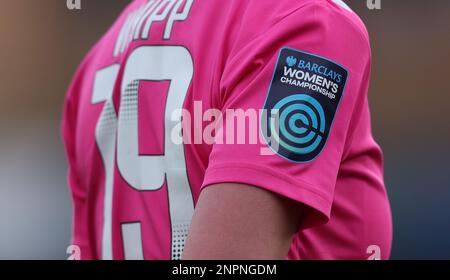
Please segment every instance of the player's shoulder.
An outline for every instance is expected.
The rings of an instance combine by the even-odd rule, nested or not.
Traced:
[[[338,23],[343,25],[349,32],[353,32],[353,35],[360,36],[364,43],[370,45],[369,41],[370,41],[368,32],[366,27],[364,23],[357,13],[352,10],[343,0],[308,0],[313,2],[316,6],[318,11],[322,12],[324,16],[329,16],[332,22]],[[317,15],[320,16],[320,14]]]
[[[266,22],[269,27],[285,22],[289,24],[299,25],[303,24],[305,20],[312,19],[325,23],[331,27],[331,31],[335,27],[346,31],[346,35],[352,37],[354,34],[354,39],[363,43],[369,46],[369,36],[365,25],[359,16],[342,0],[280,0],[276,1],[268,0],[250,0],[247,17],[252,20],[258,19],[260,27],[264,27]],[[313,13],[313,17],[309,16]]]
[[[283,5],[296,5],[294,10],[288,16],[290,19],[288,23],[302,25],[315,24],[321,27],[315,29],[320,31],[324,41],[328,41],[334,45],[336,49],[345,50],[349,52],[353,51],[359,53],[361,57],[363,56],[370,59],[371,53],[370,38],[366,27],[359,15],[355,12],[342,0],[282,0],[279,2],[287,2]],[[304,22],[305,18],[309,18],[311,22]]]
[[[330,30],[338,32],[345,33],[346,41],[351,40],[352,43],[359,46],[359,50],[365,49],[370,53],[370,37],[364,23],[357,13],[352,10],[343,0],[309,0],[315,8],[316,18],[319,20],[324,20],[331,26]]]

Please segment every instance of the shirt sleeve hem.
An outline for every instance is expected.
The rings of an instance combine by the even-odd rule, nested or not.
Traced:
[[[330,199],[311,184],[298,179],[294,179],[286,175],[274,172],[268,168],[249,164],[223,164],[213,166],[208,168],[205,177],[201,190],[215,184],[230,183],[235,183],[246,184],[264,189],[301,203],[308,207],[306,215],[302,224],[301,229],[312,227],[320,224],[324,224],[329,221],[331,210],[332,200]]]

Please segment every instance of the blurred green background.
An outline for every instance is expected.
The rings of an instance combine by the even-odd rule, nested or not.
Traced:
[[[70,240],[71,216],[71,202],[65,180],[66,166],[59,130],[60,118],[65,91],[78,64],[89,49],[113,22],[128,0],[82,0],[82,11],[67,10],[65,0],[0,0],[0,115],[0,259],[63,259],[67,257],[65,252]],[[373,71],[370,95],[375,137],[384,149],[386,181],[392,205],[394,224],[394,243],[392,255],[393,259],[450,259],[450,95],[450,1],[382,0],[382,10],[368,10],[365,0],[349,0],[345,2],[358,13],[366,24],[371,36],[373,51]]]

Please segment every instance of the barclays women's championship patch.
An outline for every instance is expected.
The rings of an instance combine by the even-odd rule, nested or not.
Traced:
[[[265,125],[261,126],[266,141],[277,154],[289,160],[300,163],[308,162],[314,160],[323,149],[327,141],[333,121],[344,92],[348,74],[346,69],[334,62],[325,58],[290,48],[283,48],[280,52],[273,77],[264,107],[267,112],[263,118]]]

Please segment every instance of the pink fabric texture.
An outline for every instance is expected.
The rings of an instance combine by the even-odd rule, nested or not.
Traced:
[[[228,109],[262,109],[265,101],[280,50],[286,47],[313,54],[334,61],[348,70],[347,84],[325,146],[317,159],[307,163],[295,163],[276,155],[260,155],[266,144],[220,144],[196,143],[183,144],[185,171],[195,205],[202,189],[218,183],[235,182],[259,187],[305,204],[306,214],[286,259],[367,259],[370,255],[366,249],[372,245],[379,246],[382,260],[390,257],[392,230],[390,208],[383,178],[383,156],[380,148],[373,139],[368,101],[371,59],[369,38],[362,22],[354,13],[329,0],[292,0],[278,1],[266,0],[194,1],[186,19],[174,22],[169,39],[164,38],[168,20],[156,21],[151,25],[148,38],[133,40],[117,54],[117,42],[131,15],[152,1],[135,0],[129,5],[111,28],[90,52],[80,66],[67,94],[62,126],[63,136],[69,162],[69,181],[74,204],[73,244],[80,246],[83,259],[104,259],[105,229],[105,193],[106,175],[105,160],[96,138],[97,125],[107,102],[112,102],[116,117],[127,110],[121,110],[122,81],[129,56],[137,49],[147,46],[182,46],[191,54],[193,66],[193,74],[182,108],[193,114],[195,101],[202,101],[202,113],[211,108],[224,112]],[[110,234],[111,259],[126,259],[123,231],[123,225],[139,222],[140,228],[143,259],[174,259],[172,226],[169,208],[168,184],[175,181],[168,176],[159,188],[151,190],[137,190],[130,186],[118,165],[117,153],[112,154],[113,164]],[[140,156],[163,156],[169,147],[165,144],[164,127],[167,94],[174,81],[162,80],[139,81],[138,90],[138,150]],[[99,71],[112,66],[117,72],[111,86],[111,96],[94,103],[93,93]],[[152,67],[166,67],[163,61],[154,60]],[[183,10],[189,1],[180,1],[179,11]],[[114,132],[110,143],[117,144]]]

